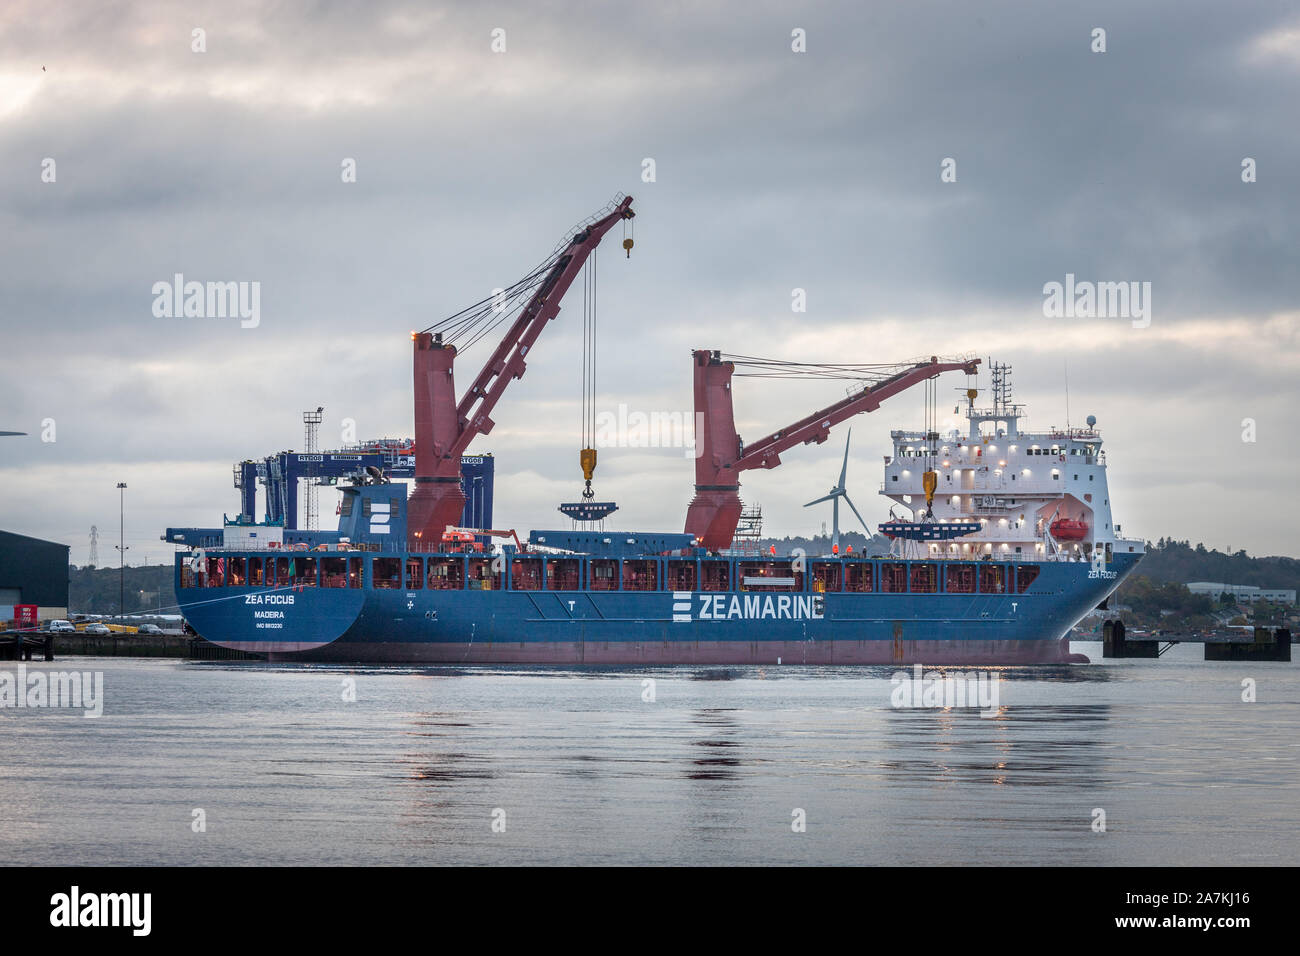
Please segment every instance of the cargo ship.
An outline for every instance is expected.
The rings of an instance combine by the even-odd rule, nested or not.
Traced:
[[[883,490],[912,514],[880,526],[897,544],[887,555],[757,553],[732,547],[741,516],[740,475],[748,469],[777,467],[788,448],[825,441],[833,427],[916,385],[925,385],[930,416],[938,377],[951,371],[975,376],[979,359],[930,357],[889,365],[818,365],[694,351],[695,488],[681,532],[622,532],[604,528],[617,506],[594,498],[595,449],[583,446],[578,459],[586,484],[581,501],[559,505],[571,527],[527,534],[464,525],[474,511],[466,496],[467,447],[492,429],[492,412],[579,274],[584,277],[584,330],[594,327],[594,251],[604,235],[621,221],[630,257],[631,197],[618,197],[608,208],[568,230],[553,253],[515,285],[413,336],[414,394],[413,489],[379,466],[360,468],[341,477],[338,530],[292,529],[280,520],[254,521],[250,507],[219,529],[168,529],[163,538],[177,545],[174,584],[188,625],[212,643],[278,660],[460,664],[662,665],[667,664],[1054,664],[1087,661],[1068,649],[1069,628],[1109,596],[1141,558],[1141,545],[1111,529],[1100,438],[1095,432],[1022,438],[998,391],[991,416],[976,411],[971,387],[967,436],[896,432]],[[756,441],[744,443],[734,429],[732,378],[737,374],[833,376],[853,380],[845,397]],[[462,397],[455,396],[454,367],[457,355],[507,319],[510,327]],[[1034,498],[1027,477],[1049,467],[1058,485]],[[594,407],[594,379],[583,374],[584,439],[592,439],[587,409]]]

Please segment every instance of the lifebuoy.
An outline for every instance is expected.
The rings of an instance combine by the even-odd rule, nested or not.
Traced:
[[[1066,455],[1062,453],[1059,457],[1060,462],[1065,462],[1066,460]]]

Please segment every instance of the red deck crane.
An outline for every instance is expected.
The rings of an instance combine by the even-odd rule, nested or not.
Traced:
[[[632,197],[626,195],[578,226],[547,260],[511,287],[419,333],[412,333],[414,353],[415,485],[408,504],[408,545],[417,550],[421,539],[426,543],[439,541],[445,528],[459,524],[466,500],[460,485],[460,458],[472,440],[493,430],[492,411],[510,381],[522,377],[526,368],[525,359],[546,324],[559,313],[561,300],[597,245],[615,223],[633,218]],[[511,314],[516,315],[508,331],[458,403],[455,393],[453,368],[459,339],[463,349],[475,343]],[[631,239],[624,240],[624,248],[630,250]]]
[[[963,371],[973,376],[980,359],[971,358],[942,362],[932,355],[928,362],[889,366],[816,366],[723,356],[719,351],[697,350],[692,352],[694,364],[694,404],[697,426],[695,495],[689,506],[684,530],[695,537],[701,546],[714,551],[731,546],[742,508],[739,492],[739,473],[754,468],[773,468],[781,463],[780,453],[798,444],[825,442],[831,427],[858,413],[875,411],[885,399],[947,371]],[[846,376],[872,381],[862,389],[755,442],[744,444],[735,430],[731,379],[738,364],[756,368],[751,374],[774,377],[821,374],[838,369]]]

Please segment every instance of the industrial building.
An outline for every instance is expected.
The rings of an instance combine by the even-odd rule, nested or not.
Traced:
[[[1186,585],[1191,593],[1208,595],[1217,600],[1224,593],[1231,594],[1236,601],[1251,603],[1262,601],[1281,604],[1296,604],[1296,591],[1292,589],[1280,589],[1262,588],[1255,586],[1208,582],[1194,582]]]
[[[14,618],[14,605],[37,605],[39,621],[67,618],[69,601],[69,546],[0,530],[0,620],[8,621]]]

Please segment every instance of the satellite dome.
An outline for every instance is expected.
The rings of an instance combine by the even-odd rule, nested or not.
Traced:
[[[1088,415],[1086,419],[1086,423],[1090,428],[1096,426],[1096,416],[1092,415]]]

